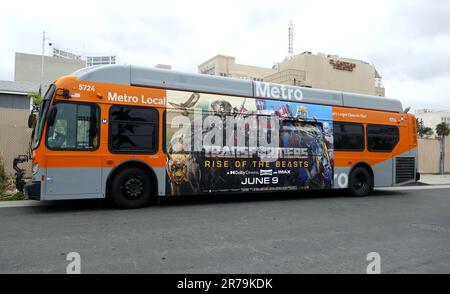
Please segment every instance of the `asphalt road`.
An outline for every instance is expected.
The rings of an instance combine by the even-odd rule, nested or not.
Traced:
[[[99,206],[98,201],[71,201],[42,206],[0,208],[0,273],[66,273],[66,255],[73,250],[81,255],[81,273],[365,273],[368,262],[366,258],[369,252],[378,252],[381,257],[381,273],[450,273],[450,189],[421,190],[401,191],[376,191],[374,195],[362,198],[350,198],[343,192],[317,192],[311,193],[201,197],[165,200],[159,205],[137,210],[117,210],[113,208]]]

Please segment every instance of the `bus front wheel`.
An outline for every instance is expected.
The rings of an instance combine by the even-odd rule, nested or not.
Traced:
[[[349,179],[349,190],[352,196],[360,197],[368,195],[373,189],[373,184],[372,177],[369,171],[363,167],[359,166],[354,168],[350,174]]]
[[[152,180],[148,173],[137,167],[130,167],[121,171],[112,179],[111,186],[111,197],[115,205],[120,208],[127,209],[138,208],[143,207],[149,204],[153,196],[153,187]]]

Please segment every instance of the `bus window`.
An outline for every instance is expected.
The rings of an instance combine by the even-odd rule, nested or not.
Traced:
[[[54,124],[49,127],[47,134],[47,148],[54,150],[92,150],[97,149],[99,142],[99,109],[97,106],[85,104],[67,103],[59,103],[53,106],[57,108],[57,112]]]
[[[377,125],[367,125],[367,132],[368,150],[377,152],[388,152],[393,150],[397,143],[399,139],[399,132],[397,126]]]
[[[339,151],[364,151],[364,129],[362,124],[350,123],[338,122],[334,122],[333,126],[334,140],[334,150]]]
[[[158,136],[157,128],[158,124],[158,113],[156,109],[147,107],[138,107],[124,106],[112,106],[110,110],[109,143],[109,147],[112,152],[121,153],[141,153],[152,154],[157,152]]]

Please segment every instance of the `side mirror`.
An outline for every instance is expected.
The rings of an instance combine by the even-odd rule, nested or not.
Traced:
[[[57,109],[56,107],[52,107],[50,110],[50,112],[48,114],[48,124],[49,126],[53,126],[54,125],[57,113]]]
[[[28,119],[28,126],[29,128],[33,128],[35,127],[37,118],[35,113],[30,113]]]
[[[68,89],[62,88],[58,88],[56,91],[56,95],[59,96],[61,96],[65,98],[65,99],[69,99],[70,97],[70,91]]]

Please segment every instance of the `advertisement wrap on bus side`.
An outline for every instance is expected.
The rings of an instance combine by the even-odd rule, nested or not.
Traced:
[[[312,189],[325,189],[333,187],[333,130],[332,111],[331,106],[307,105],[296,102],[246,98],[176,91],[167,91],[168,105],[166,119],[167,180],[166,189],[167,195],[178,195],[216,192]]]

